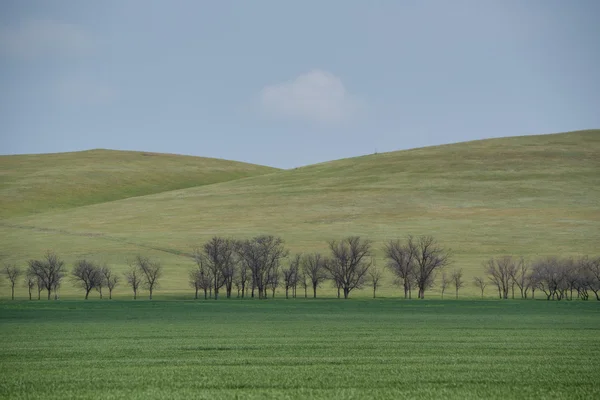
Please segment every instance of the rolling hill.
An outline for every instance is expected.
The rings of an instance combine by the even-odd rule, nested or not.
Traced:
[[[0,197],[1,201],[0,218],[49,211],[112,201],[130,197],[152,194],[177,189],[199,186],[277,171],[275,168],[219,159],[156,153],[96,149],[88,151],[31,155],[0,156]]]
[[[522,255],[528,258],[551,254],[563,255],[596,254],[600,240],[600,130],[557,134],[491,139],[371,155],[328,162],[296,169],[264,174],[267,170],[256,167],[262,175],[176,190],[166,185],[154,188],[157,193],[101,203],[92,199],[110,199],[100,191],[93,197],[84,193],[80,202],[77,195],[58,203],[62,209],[27,216],[14,205],[11,217],[0,220],[0,229],[3,239],[0,251],[5,260],[23,263],[29,258],[41,256],[46,249],[53,249],[69,262],[78,257],[88,257],[111,263],[118,269],[126,268],[127,260],[140,253],[160,259],[166,268],[159,295],[188,295],[187,271],[193,264],[185,254],[214,234],[243,237],[261,233],[281,234],[293,252],[326,251],[326,240],[351,235],[363,235],[375,240],[379,266],[384,264],[380,251],[384,240],[412,234],[431,234],[453,251],[454,268],[463,268],[468,281],[481,272],[481,263],[491,256],[506,254]],[[64,185],[61,164],[56,166],[53,186]],[[382,295],[395,295],[399,293],[387,277]],[[129,193],[125,183],[136,179],[134,173],[111,193]],[[13,193],[3,189],[3,203],[18,204]],[[14,183],[19,184],[19,176],[29,176],[14,162]],[[17,194],[28,199],[35,196],[36,187]],[[144,176],[151,175],[140,165],[137,171]],[[475,294],[475,289],[469,285],[463,292]],[[120,287],[118,293],[128,295],[128,289]],[[75,290],[65,286],[64,292],[71,295]]]

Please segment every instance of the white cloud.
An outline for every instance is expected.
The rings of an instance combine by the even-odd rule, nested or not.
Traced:
[[[306,119],[315,121],[332,123],[345,121],[363,108],[362,102],[357,98],[349,94],[339,78],[328,72],[316,69],[299,76],[294,80],[264,87],[260,95],[260,101],[263,111],[273,116]]]
[[[80,77],[73,77],[57,81],[54,87],[54,92],[56,97],[60,102],[68,104],[82,104],[95,105],[108,103],[114,99],[116,95],[115,89],[107,85],[92,79]]]
[[[91,45],[91,40],[78,26],[71,24],[45,19],[29,19],[20,21],[17,25],[3,29],[0,33],[0,51],[10,55],[25,58],[33,58],[42,56],[69,55],[82,53],[89,49]]]

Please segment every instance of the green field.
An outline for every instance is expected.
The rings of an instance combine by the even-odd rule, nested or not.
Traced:
[[[445,398],[468,399],[493,398],[570,398],[591,399],[600,397],[600,308],[598,302],[494,301],[443,301],[356,300],[201,301],[128,301],[0,302],[0,397],[14,399],[105,399],[278,398]]]
[[[83,194],[67,190],[79,177],[62,178],[58,172],[70,170],[63,166],[56,166],[57,175],[50,181],[65,197],[60,208],[33,214],[18,205],[20,197],[13,193],[27,193],[27,199],[41,198],[53,205],[53,197],[45,197],[42,189],[33,184],[23,184],[21,167],[1,156],[2,175],[30,188],[2,192],[2,218],[0,222],[0,255],[3,261],[24,265],[29,258],[41,257],[47,249],[53,249],[70,264],[81,257],[109,263],[121,272],[136,254],[142,254],[161,261],[166,271],[156,297],[189,296],[187,272],[195,263],[186,255],[213,235],[244,237],[265,233],[283,236],[291,252],[326,251],[326,241],[350,235],[360,235],[374,240],[378,266],[384,266],[381,249],[385,239],[424,234],[432,235],[452,251],[454,264],[449,268],[463,268],[467,282],[482,272],[482,262],[493,256],[509,254],[533,259],[542,256],[597,255],[600,241],[600,130],[558,134],[492,139],[363,156],[281,171],[263,170],[254,172],[261,175],[175,190],[164,187],[160,193],[102,202],[95,200],[88,205],[76,205]],[[114,169],[123,179],[131,173],[107,158],[93,165]],[[398,296],[399,292],[388,275],[380,292],[382,296]],[[60,289],[63,297],[81,296],[67,283]],[[477,290],[469,284],[462,290],[465,296],[477,296]],[[121,285],[116,292],[117,296],[129,296],[129,291]],[[322,295],[333,296],[333,289],[327,284],[322,291]],[[352,292],[353,297],[369,296],[369,290]],[[0,295],[6,299],[9,288],[5,285],[0,288]],[[435,286],[426,296],[440,296]],[[116,183],[122,195],[128,185]],[[23,299],[26,291],[19,287],[17,294]],[[494,288],[489,287],[487,295],[494,296]]]

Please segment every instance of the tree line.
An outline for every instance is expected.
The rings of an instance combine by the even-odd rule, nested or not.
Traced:
[[[317,290],[328,280],[336,289],[338,298],[348,298],[353,290],[370,286],[375,298],[384,272],[375,265],[373,241],[353,236],[327,242],[328,253],[290,254],[281,236],[261,235],[247,239],[237,239],[215,236],[193,251],[194,267],[188,271],[188,281],[196,300],[200,297],[217,299],[221,297],[256,298],[275,297],[276,289],[283,289],[286,298],[298,296],[298,289],[306,296],[317,297]],[[515,298],[515,290],[524,298],[534,298],[536,289],[544,292],[548,300],[573,299],[574,292],[577,298],[587,300],[592,292],[600,301],[600,258],[592,259],[585,257],[577,259],[551,257],[527,263],[522,259],[505,256],[488,260],[485,264],[485,277],[475,277],[473,283],[481,292],[482,298],[487,285],[496,286],[500,299]],[[106,291],[111,300],[114,288],[122,283],[129,287],[135,300],[142,289],[148,290],[150,300],[163,275],[161,263],[140,255],[130,261],[128,270],[122,275],[116,274],[109,266],[84,259],[76,260],[70,271],[62,260],[50,250],[41,260],[29,260],[25,272],[13,264],[6,264],[3,270],[11,285],[13,300],[16,283],[23,274],[30,301],[36,292],[39,300],[42,292],[57,299],[60,286],[66,278],[82,290],[86,300],[92,291],[97,291],[101,299]],[[462,269],[445,270],[451,263],[451,251],[443,247],[431,236],[408,237],[404,239],[388,240],[383,247],[385,266],[394,276],[394,283],[403,289],[404,298],[425,298],[426,291],[433,287],[437,280],[443,298],[447,289],[454,288],[455,298],[459,297],[459,290],[465,286]]]
[[[569,257],[546,257],[538,259],[528,263],[524,258],[516,258],[512,256],[503,256],[496,258],[491,258],[483,265],[487,278],[479,277],[474,277],[474,285],[480,289],[482,297],[488,283],[496,288],[500,299],[515,298],[515,291],[522,299],[535,298],[536,290],[543,292],[547,300],[571,300],[575,297],[584,300],[588,300],[592,292],[600,302],[600,257],[592,258],[586,256],[577,258]]]

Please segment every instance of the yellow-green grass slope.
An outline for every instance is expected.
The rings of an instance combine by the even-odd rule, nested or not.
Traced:
[[[293,252],[326,251],[326,240],[359,234],[375,241],[378,267],[384,267],[381,248],[386,239],[425,234],[433,235],[445,246],[452,249],[453,268],[464,268],[467,287],[461,293],[474,296],[478,293],[471,283],[473,276],[482,274],[482,262],[492,256],[511,254],[531,259],[545,255],[597,254],[600,241],[600,130],[559,134],[492,139],[351,158],[244,179],[30,216],[1,220],[0,233],[3,238],[1,251],[7,260],[23,263],[29,258],[41,256],[46,249],[53,249],[69,262],[80,256],[110,262],[120,270],[126,269],[127,261],[139,252],[160,259],[166,269],[158,295],[189,295],[186,272],[194,263],[184,255],[213,235],[244,237],[261,233],[281,234]],[[379,293],[386,296],[400,295],[388,274]],[[62,294],[76,294],[70,284],[66,284]],[[370,290],[364,290],[351,295],[368,297]],[[129,295],[128,289],[120,287],[117,294]],[[333,291],[327,284],[322,293],[332,295]],[[440,296],[435,287],[428,295]]]
[[[0,156],[0,219],[17,216],[107,202],[131,197],[151,194],[226,181],[273,172],[278,169],[253,164],[209,158],[156,153],[106,150],[99,149],[87,151],[49,154]]]

